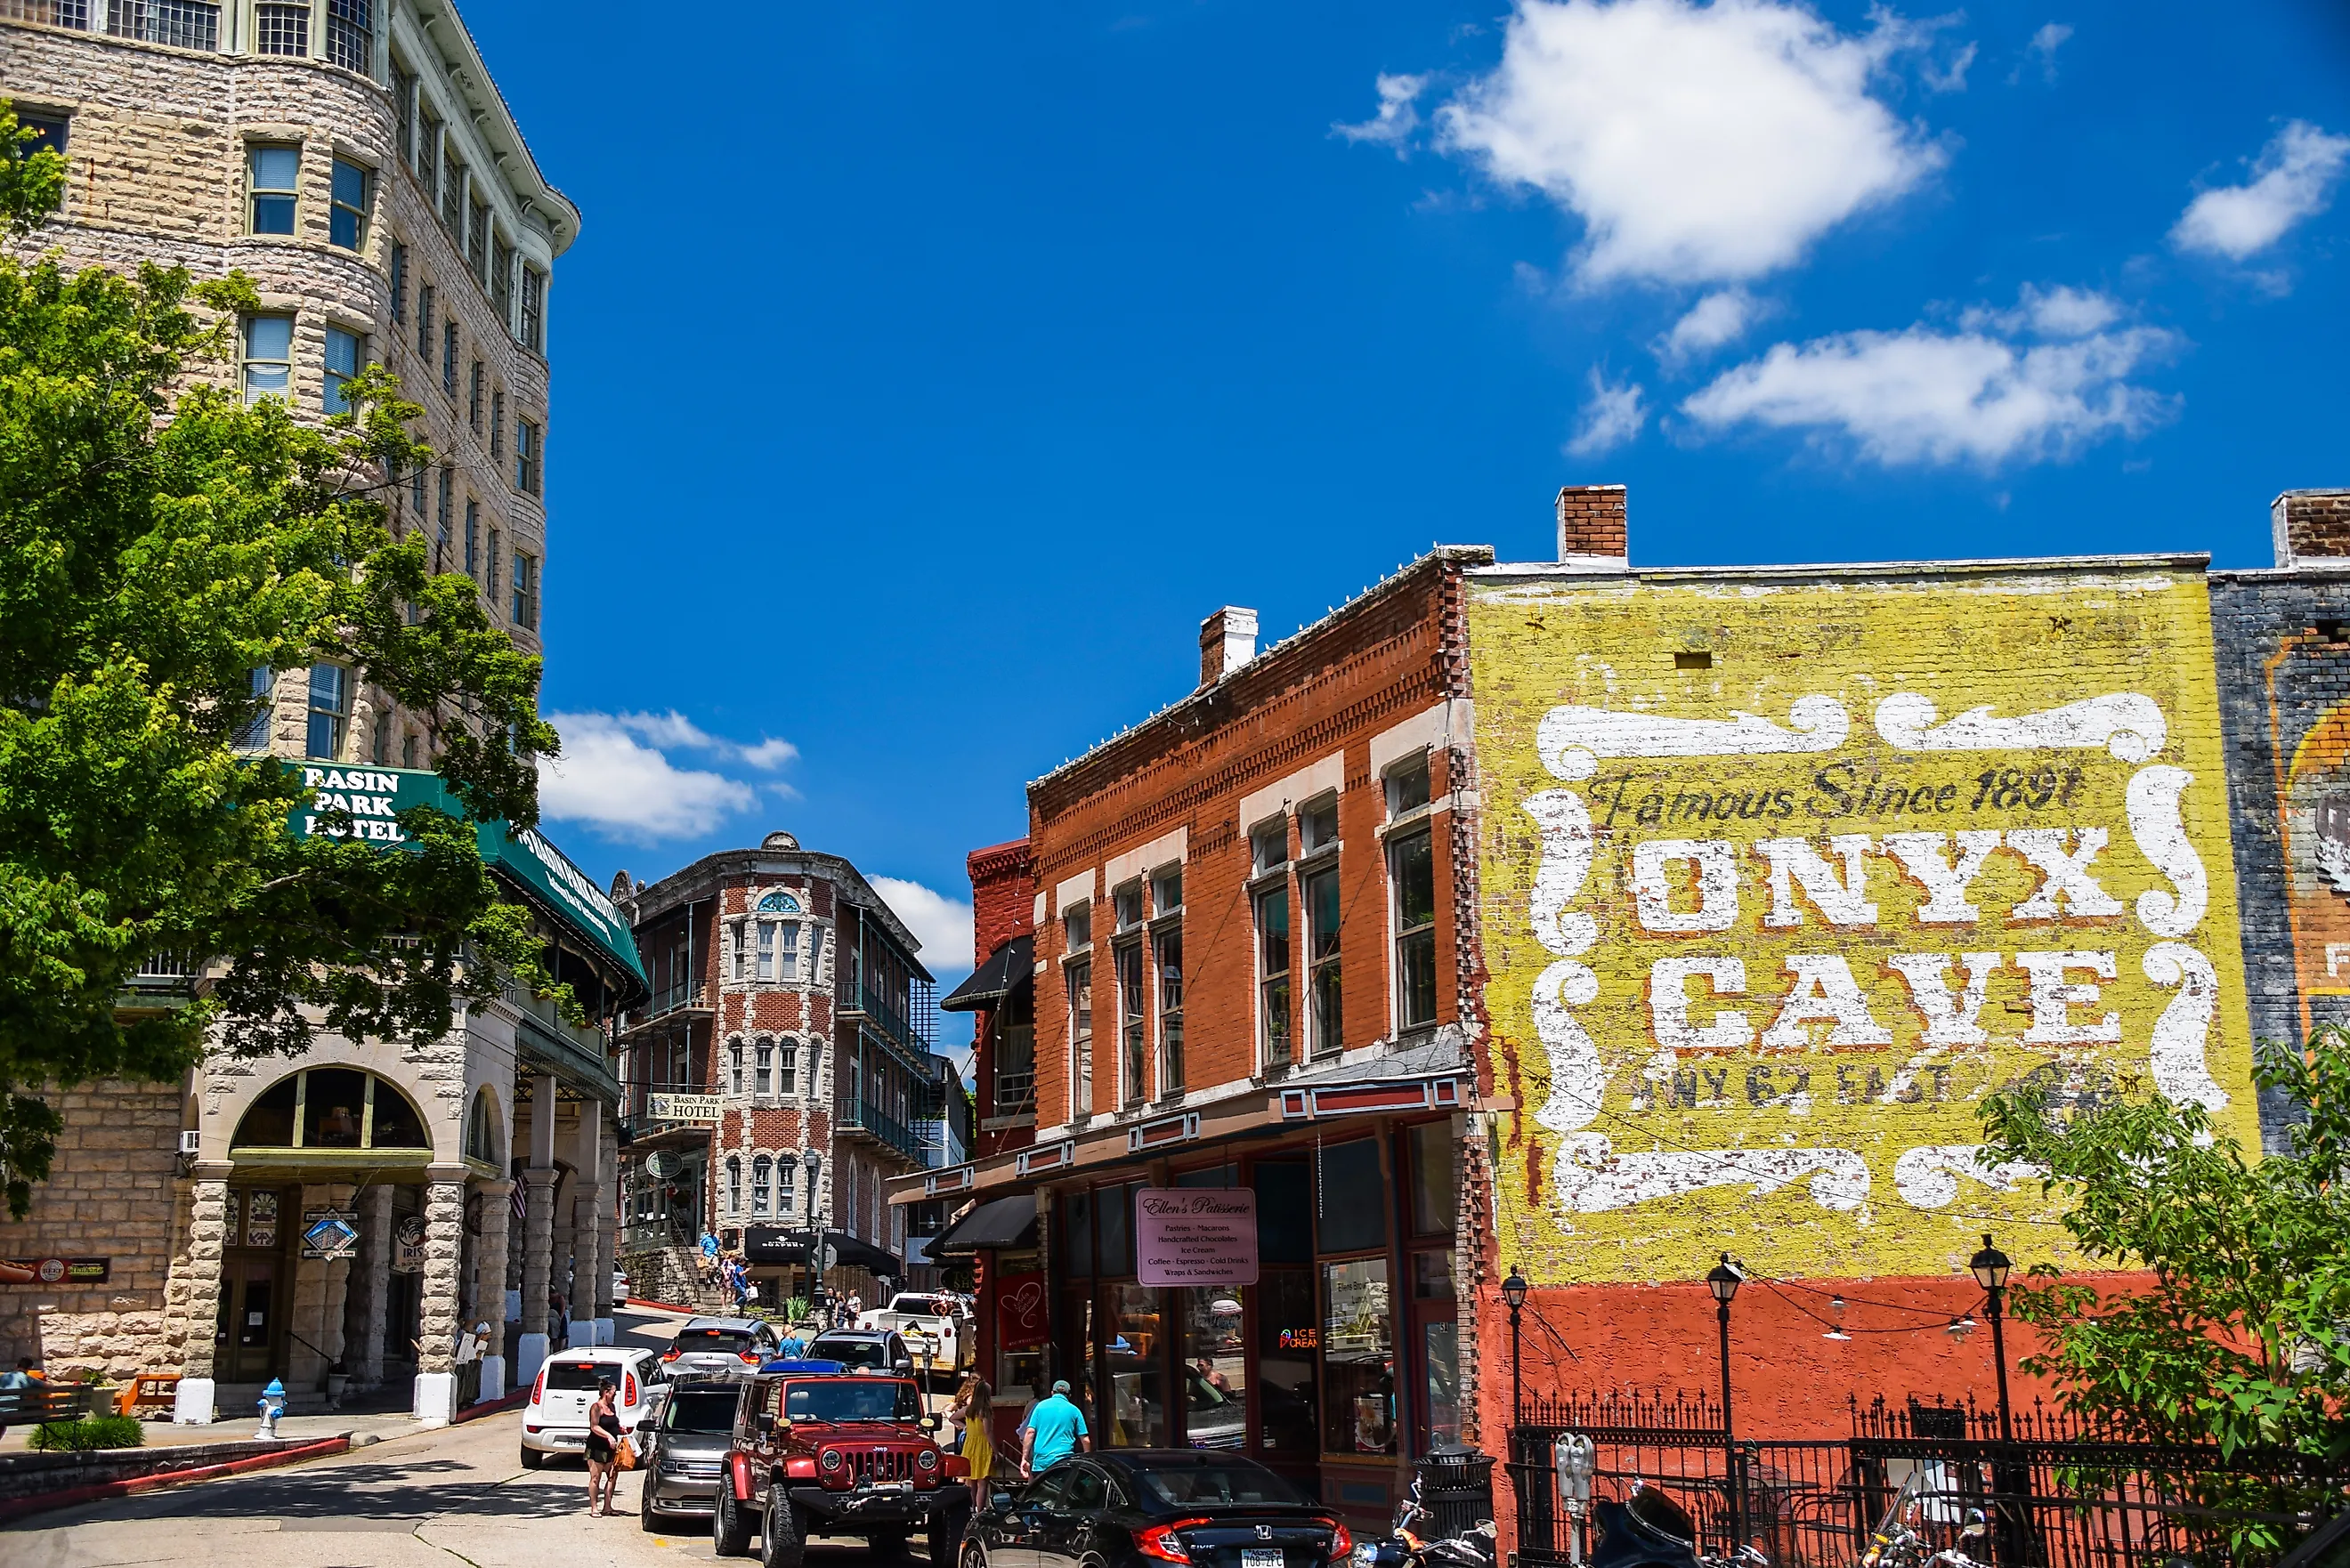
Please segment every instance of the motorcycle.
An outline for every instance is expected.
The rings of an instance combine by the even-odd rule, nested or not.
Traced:
[[[1927,1534],[1929,1502],[1936,1489],[1929,1481],[1939,1479],[1936,1468],[1920,1465],[1906,1480],[1871,1535],[1870,1542],[1859,1560],[1858,1568],[1987,1568],[1965,1551],[1966,1542],[1988,1534],[1987,1518],[1980,1508],[1966,1509],[1958,1542],[1938,1549]]]
[[[1727,1556],[1706,1552],[1698,1547],[1699,1529],[1690,1513],[1661,1490],[1635,1481],[1628,1496],[1622,1501],[1596,1498],[1588,1505],[1600,1534],[1588,1561],[1588,1568],[1769,1568],[1769,1558],[1751,1544],[1741,1542]]]
[[[1436,1522],[1433,1513],[1421,1501],[1421,1480],[1415,1475],[1399,1508],[1389,1534],[1381,1540],[1358,1543],[1352,1556],[1353,1568],[1495,1568],[1497,1558],[1495,1526],[1492,1520],[1482,1521],[1457,1538],[1422,1532]]]

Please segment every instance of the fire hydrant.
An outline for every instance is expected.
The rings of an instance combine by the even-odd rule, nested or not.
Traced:
[[[260,1426],[255,1437],[261,1439],[274,1440],[277,1438],[277,1423],[285,1409],[286,1396],[281,1380],[272,1378],[256,1404],[260,1412]]]

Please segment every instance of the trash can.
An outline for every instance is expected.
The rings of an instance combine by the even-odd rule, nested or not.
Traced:
[[[1430,1454],[1416,1462],[1421,1503],[1429,1511],[1431,1534],[1438,1539],[1455,1539],[1493,1520],[1492,1458],[1472,1449],[1462,1449]]]

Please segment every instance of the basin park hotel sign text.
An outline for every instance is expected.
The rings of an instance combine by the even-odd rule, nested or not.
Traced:
[[[1787,1437],[1836,1431],[1849,1394],[1991,1398],[1989,1336],[1822,1334],[1830,1301],[1865,1298],[1871,1325],[1941,1325],[1981,1304],[1965,1263],[1987,1229],[2020,1261],[2077,1263],[2034,1173],[1985,1157],[1977,1111],[1990,1091],[2032,1085],[2076,1107],[2137,1091],[2197,1104],[2249,1147],[2275,1141],[2293,1108],[2259,1100],[2251,1050],[2350,1014],[2350,494],[2293,491],[2274,503],[2275,567],[2213,572],[2199,556],[1652,571],[1628,566],[1621,488],[1561,492],[1558,561],[1501,566],[1482,548],[1440,547],[1299,634],[1259,652],[1251,611],[1211,617],[1194,693],[1030,785],[1028,837],[972,854],[979,971],[941,1005],[976,1013],[977,1158],[899,1183],[896,1200],[961,1210],[931,1250],[976,1268],[983,1355],[1008,1441],[1024,1394],[1068,1376],[1104,1442],[1237,1446],[1365,1523],[1384,1521],[1410,1459],[1455,1439],[1500,1449],[1513,1391],[1498,1281],[1514,1266],[1533,1282],[1523,1350],[1528,1395],[1705,1387],[1715,1376],[1715,1303],[1700,1278],[1723,1251],[1776,1287],[1740,1296],[1732,1381]],[[1190,1189],[1254,1198],[1251,1257],[1211,1281],[1168,1272],[1163,1198]]]

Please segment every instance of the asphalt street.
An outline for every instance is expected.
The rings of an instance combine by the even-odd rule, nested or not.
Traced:
[[[605,1564],[658,1564],[713,1559],[708,1529],[691,1525],[678,1533],[645,1534],[637,1515],[640,1475],[623,1476],[611,1519],[587,1516],[585,1468],[577,1459],[556,1459],[539,1471],[524,1470],[518,1457],[519,1412],[400,1438],[330,1459],[41,1515],[0,1532],[0,1561],[15,1568],[112,1568],[116,1565],[189,1565],[192,1568],[584,1568]],[[812,1568],[863,1568],[872,1558],[863,1542],[817,1542],[807,1553]],[[898,1559],[894,1568],[913,1568],[910,1556]]]

